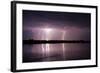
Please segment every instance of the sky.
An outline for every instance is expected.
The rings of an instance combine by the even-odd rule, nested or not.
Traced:
[[[49,41],[49,39],[52,40],[62,40],[62,35],[64,35],[64,39],[67,40],[90,40],[90,14],[86,13],[73,13],[69,12],[71,13],[65,12],[59,12],[43,11],[35,11],[27,10],[23,10],[23,39],[29,39],[42,40],[46,40],[46,37]]]

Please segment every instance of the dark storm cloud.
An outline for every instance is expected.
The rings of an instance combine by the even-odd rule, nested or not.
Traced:
[[[90,19],[90,17],[91,19],[90,14],[86,13],[73,13],[69,12],[71,13],[65,12],[58,12],[42,11],[37,11],[23,10],[23,30],[24,28],[23,33],[23,38],[26,39],[32,38],[34,35],[38,35],[38,30],[34,31],[31,30],[32,29],[39,28],[37,27],[41,28],[50,27],[48,28],[60,29],[58,30],[63,29],[68,32],[67,38],[65,39],[75,39],[73,40],[78,39],[76,40],[80,39],[79,40],[81,39],[86,40],[90,40],[90,21],[91,23]],[[30,30],[26,30],[29,29],[30,29]],[[41,34],[42,36],[42,33]]]
[[[90,14],[86,13],[74,13],[60,12],[54,12],[40,11],[33,11],[23,10],[23,24],[26,26],[31,26],[35,27],[36,26],[37,27],[41,25],[42,26],[43,25],[44,26],[49,23],[51,27],[52,25],[55,26],[62,27],[69,26],[74,27],[72,26],[77,27],[90,27]]]

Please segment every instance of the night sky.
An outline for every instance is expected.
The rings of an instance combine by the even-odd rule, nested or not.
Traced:
[[[43,11],[39,11],[23,10],[23,40],[33,39],[36,40],[83,40],[90,41],[90,36],[91,30],[90,25],[91,23],[90,18],[91,18],[89,13],[77,13],[59,12]],[[50,61],[71,60],[88,59],[90,59],[90,44],[48,44],[34,45],[34,44],[30,46],[28,45],[23,45],[23,62],[27,62]],[[44,48],[44,52],[43,50]],[[62,54],[61,52],[62,50]],[[41,56],[42,55],[44,56]],[[62,58],[63,57],[65,58]]]

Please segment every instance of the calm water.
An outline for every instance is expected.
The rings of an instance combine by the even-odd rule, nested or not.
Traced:
[[[82,44],[77,43],[73,43],[72,45],[72,43],[70,44],[66,43],[68,44],[39,44],[27,45],[23,45],[23,60],[24,64],[26,62],[36,62],[51,61],[55,61],[70,60],[75,60],[90,59],[91,58],[90,55],[90,50],[91,52],[90,48],[90,44],[88,43],[83,44],[81,43]]]

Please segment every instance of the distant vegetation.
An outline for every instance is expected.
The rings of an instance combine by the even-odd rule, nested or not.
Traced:
[[[28,40],[23,40],[23,44],[43,44],[50,43],[48,44],[59,43],[90,43],[90,41],[82,40],[38,40],[30,39]]]

